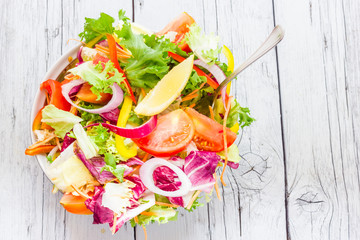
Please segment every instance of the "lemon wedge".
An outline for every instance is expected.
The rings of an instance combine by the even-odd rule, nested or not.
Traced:
[[[194,55],[192,55],[176,66],[168,72],[134,109],[135,113],[139,115],[150,116],[155,115],[163,111],[180,95],[182,91],[185,87],[193,68]]]

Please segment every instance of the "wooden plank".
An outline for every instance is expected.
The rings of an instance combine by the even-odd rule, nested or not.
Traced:
[[[218,227],[212,228],[213,239],[221,239],[223,235],[229,239],[286,239],[285,195],[284,180],[283,149],[282,145],[281,132],[280,112],[277,71],[275,51],[273,50],[238,76],[232,87],[232,91],[241,105],[249,107],[253,116],[257,121],[249,128],[244,129],[238,146],[243,159],[238,170],[232,170],[228,176],[226,182],[230,182],[230,187],[223,188],[224,207],[217,201],[213,201],[215,210],[211,213],[214,217],[213,226],[222,225],[226,226],[225,231]],[[274,27],[273,16],[273,10],[271,1],[262,0],[256,1],[233,1],[217,1],[217,19],[218,33],[222,38],[225,45],[232,49],[235,59],[235,66],[239,65],[257,49]],[[240,224],[236,227],[238,223],[233,209],[241,209]],[[223,218],[218,216],[223,212]]]
[[[46,50],[39,42],[44,42],[44,33],[45,23],[42,18],[38,18],[33,14],[32,9],[39,9],[37,14],[45,16],[45,6],[44,2],[35,0],[30,2],[16,1],[0,1],[0,23],[2,30],[0,37],[1,48],[0,71],[0,100],[1,104],[0,111],[0,130],[1,136],[0,141],[1,163],[0,174],[1,194],[0,203],[1,207],[0,214],[0,228],[3,239],[42,239],[42,215],[43,205],[42,201],[43,175],[34,157],[24,156],[24,151],[30,143],[30,117],[31,105],[38,82],[46,68],[45,62]]]
[[[241,104],[251,107],[254,117],[259,119],[252,128],[244,131],[242,141],[240,145],[241,152],[246,160],[238,170],[228,171],[226,177],[227,187],[223,188],[223,202],[219,202],[216,198],[204,208],[191,214],[186,213],[180,215],[177,223],[172,223],[165,226],[148,226],[149,238],[164,239],[170,235],[174,239],[183,239],[185,234],[186,238],[197,239],[247,239],[286,239],[284,173],[282,151],[281,133],[275,52],[273,51],[259,63],[248,69],[232,87]],[[218,32],[225,44],[234,50],[237,64],[255,50],[273,28],[272,2],[260,1],[256,6],[252,3],[224,1],[186,1],[168,3],[167,1],[135,1],[135,18],[136,22],[156,31],[160,30],[163,26],[177,15],[184,11],[192,15],[207,32]],[[154,9],[165,9],[158,18]],[[257,13],[255,9],[263,9]],[[259,171],[259,177],[255,171]],[[136,234],[142,235],[141,231]]]
[[[284,132],[289,198],[289,223],[291,239],[360,239],[360,232],[358,226],[360,213],[359,204],[360,193],[359,188],[359,157],[358,153],[359,145],[359,116],[358,111],[360,104],[358,93],[359,85],[359,64],[357,47],[360,41],[358,24],[359,16],[358,10],[360,6],[358,1],[295,1],[275,0],[275,9],[276,23],[283,24],[286,31],[285,41],[279,48],[279,65],[281,88],[281,100],[283,112]]]

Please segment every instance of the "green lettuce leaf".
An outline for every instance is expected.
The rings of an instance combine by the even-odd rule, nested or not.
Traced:
[[[202,84],[207,81],[206,77],[198,75],[195,70],[193,70],[187,83],[181,94],[185,96],[186,95],[190,93],[199,88],[200,88],[201,84]]]
[[[50,104],[45,107],[42,111],[42,119],[41,121],[47,124],[53,128],[55,129],[55,134],[61,138],[63,139],[64,138],[66,133],[70,131],[74,126],[76,124],[82,121],[83,119],[79,117],[78,117],[71,113],[57,108],[54,105]]]
[[[238,146],[236,144],[232,144],[228,149],[228,161],[234,162],[235,163],[239,163],[241,159],[239,152]],[[225,159],[225,155],[224,151],[216,153],[223,159]]]
[[[104,35],[104,37],[106,33],[108,33],[112,34],[114,30],[113,24],[115,19],[105,13],[101,13],[99,18],[97,19],[89,18],[85,18],[84,31],[79,34],[79,37],[87,42],[91,41],[91,40],[100,35]]]
[[[202,31],[201,27],[195,23],[189,27],[189,31],[185,36],[185,40],[188,44],[189,46],[198,58],[209,64],[213,64],[217,60],[218,56],[221,52],[222,47],[219,47],[219,41],[220,41],[219,37],[212,34],[208,35],[205,35]]]
[[[112,93],[112,89],[110,87],[113,83],[117,83],[120,87],[122,82],[124,78],[123,74],[118,71],[114,66],[114,64],[110,61],[106,62],[104,70],[100,63],[95,65],[90,61],[88,61],[68,71],[72,73],[79,76],[84,80],[88,82],[92,86],[91,91],[98,96],[99,100],[101,97],[100,93]],[[109,77],[109,73],[113,73],[113,77]]]
[[[150,223],[158,222],[159,224],[163,224],[168,222],[171,221],[176,221],[177,219],[178,212],[174,209],[170,207],[168,207],[155,205],[153,206],[146,211],[148,212],[152,212],[156,214],[157,215],[152,216],[138,215],[138,224],[141,225],[146,225]],[[134,227],[136,224],[134,220],[132,219],[130,224]]]
[[[126,75],[130,82],[131,86],[144,88],[146,89],[153,88],[160,79],[168,73],[170,59],[167,55],[167,51],[176,51],[176,45],[163,37],[158,37],[154,35],[149,36],[149,35],[136,34],[132,31],[130,22],[125,21],[120,30],[115,30],[116,35],[121,39],[120,44],[132,52],[132,57],[126,60],[128,61],[122,65],[125,69]]]
[[[234,99],[234,101],[231,105],[231,107],[226,123],[227,127],[231,127],[234,126],[234,125],[237,121],[241,127],[242,128],[246,126],[250,126],[253,121],[255,121],[255,119],[251,117],[250,116],[250,110],[247,108],[245,108],[241,107],[239,103]]]

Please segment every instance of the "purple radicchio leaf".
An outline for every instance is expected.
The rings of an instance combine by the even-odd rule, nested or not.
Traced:
[[[72,138],[68,136],[69,134],[70,133],[66,133],[64,139],[64,140],[61,147],[61,152],[63,152],[67,147],[73,143],[76,139]]]
[[[120,111],[118,108],[116,108],[108,112],[102,113],[100,115],[103,119],[105,121],[109,121],[110,123],[111,124],[116,125],[118,120],[118,118]]]
[[[97,179],[100,184],[104,184],[109,181],[114,180],[112,179],[116,178],[111,172],[103,170],[101,173],[101,169],[105,166],[105,162],[103,158],[101,157],[95,157],[87,160],[84,154],[78,145],[75,142],[74,147],[74,152],[77,156],[83,163],[94,177]]]
[[[193,187],[192,190],[201,190],[208,193],[210,192],[215,182],[214,175],[218,162],[222,159],[215,152],[199,151],[192,151],[185,159],[184,171],[186,175],[187,175],[191,182]]]
[[[134,193],[133,197],[134,197],[135,200],[138,200],[145,191],[146,189],[145,185],[144,185],[139,177],[135,175],[131,175],[133,176],[128,176],[124,178],[132,182],[136,185],[132,190]]]
[[[113,211],[106,207],[102,206],[102,197],[105,191],[102,186],[96,186],[95,188],[95,192],[94,196],[90,199],[87,199],[85,202],[86,207],[93,212],[93,224],[97,224],[110,223],[113,221],[114,215]]]

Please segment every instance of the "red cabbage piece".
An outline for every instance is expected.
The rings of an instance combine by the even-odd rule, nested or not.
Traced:
[[[137,185],[131,190],[135,193],[134,194],[133,196],[135,200],[138,200],[145,191],[146,189],[145,185],[144,185],[139,177],[135,175],[131,176],[128,176],[124,178],[132,182]]]
[[[105,121],[109,121],[111,124],[116,125],[117,123],[120,111],[118,108],[116,108],[108,112],[102,113],[100,115],[103,119]]]
[[[192,190],[201,190],[208,193],[210,192],[215,182],[214,175],[218,162],[222,159],[215,152],[199,151],[192,151],[185,159],[184,171],[190,180],[193,186]]]
[[[94,177],[97,179],[100,184],[104,184],[109,181],[114,180],[112,179],[117,178],[110,172],[105,170],[101,172],[101,168],[105,166],[105,162],[103,158],[101,157],[95,157],[87,160],[84,154],[78,145],[75,142],[74,147],[74,152],[77,156],[83,163]]]
[[[237,169],[239,167],[239,163],[236,163],[229,161],[227,162],[227,166],[231,167],[229,168]],[[221,161],[223,164],[225,162],[222,158]]]
[[[85,202],[86,207],[93,212],[93,224],[95,224],[112,223],[114,218],[114,212],[108,208],[102,206],[102,197],[105,191],[102,186],[96,186],[95,189],[95,193],[94,195],[91,199],[87,199]]]
[[[72,138],[68,136],[69,134],[70,133],[66,133],[64,139],[64,140],[61,147],[61,152],[63,152],[67,147],[73,143],[76,139]]]
[[[133,157],[133,158],[128,159],[124,164],[130,167],[136,165],[143,165],[144,163],[141,159],[137,157]]]
[[[74,97],[80,90],[83,85],[84,84],[79,84],[81,85],[78,85],[72,88],[69,93],[70,98]]]
[[[155,185],[156,186],[165,191],[174,191],[178,190],[181,185],[181,182],[179,181],[177,176],[175,172],[166,166],[162,166],[155,169],[155,170],[153,174],[153,178]],[[173,204],[175,204],[180,206],[185,207],[184,204],[185,205],[182,197],[168,197],[169,201]],[[178,160],[180,159],[175,159]]]

